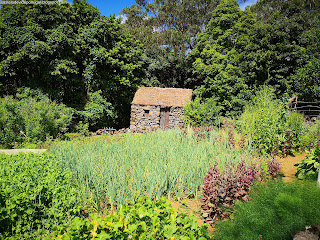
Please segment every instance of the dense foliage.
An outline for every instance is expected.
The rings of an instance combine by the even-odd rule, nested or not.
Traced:
[[[49,234],[57,225],[67,223],[75,216],[80,215],[81,205],[81,199],[77,187],[75,186],[74,179],[71,173],[67,171],[63,171],[61,164],[51,154],[43,154],[39,155],[29,154],[10,155],[0,154],[0,238],[5,239],[9,237],[11,239],[42,239],[42,236]]]
[[[19,87],[29,87],[33,89],[39,89],[48,94],[51,99],[85,112],[78,118],[89,123],[92,129],[108,125],[122,125],[127,124],[129,117],[130,103],[137,87],[141,82],[143,75],[140,46],[122,27],[119,18],[100,16],[100,12],[84,0],[74,0],[72,6],[68,3],[47,5],[35,4],[10,4],[1,6],[0,17],[1,28],[0,33],[0,75],[1,95],[14,95]],[[98,110],[103,107],[104,111]],[[97,106],[97,110],[92,108]]]
[[[243,12],[235,0],[212,1],[204,0],[191,0],[183,1],[159,0],[138,1],[132,6],[122,10],[123,23],[113,16],[109,17],[101,16],[99,10],[83,0],[76,0],[70,3],[46,5],[8,4],[0,6],[0,98],[9,95],[15,96],[18,88],[23,87],[42,90],[51,100],[75,109],[73,126],[84,127],[92,131],[105,127],[127,127],[129,123],[130,103],[137,88],[144,85],[151,86],[193,88],[197,97],[195,102],[190,104],[186,113],[187,122],[196,125],[202,124],[206,125],[217,124],[220,115],[233,116],[241,113],[247,102],[254,96],[254,92],[262,85],[273,86],[276,98],[287,98],[292,95],[298,96],[299,100],[314,101],[319,99],[319,83],[320,41],[319,6],[315,1],[299,0],[261,0]]]
[[[193,77],[196,81],[194,86],[196,95],[202,98],[203,103],[208,99],[213,98],[222,108],[220,109],[224,115],[233,115],[241,112],[246,102],[251,99],[254,91],[262,85],[273,86],[277,98],[287,97],[291,95],[297,95],[299,100],[312,101],[319,101],[318,91],[319,79],[319,22],[319,7],[314,4],[304,0],[292,1],[281,1],[263,0],[259,1],[249,9],[241,11],[236,0],[223,0],[214,10],[210,21],[203,32],[198,35],[195,47],[187,57],[192,63]]]
[[[179,214],[171,207],[171,203],[166,198],[162,198],[156,201],[147,201],[143,204],[137,203],[132,205],[128,204],[124,205],[118,213],[115,213],[104,216],[100,216],[96,214],[90,216],[90,220],[87,218],[83,220],[79,218],[74,219],[70,225],[68,231],[59,236],[59,239],[123,239],[174,239],[189,240],[196,239],[203,240],[210,239],[206,225],[198,226],[197,219],[193,216],[188,216],[184,214]]]
[[[212,11],[218,4],[219,0],[187,0],[183,1],[163,0],[138,0],[135,4],[128,8],[123,9],[122,13],[125,20],[125,27],[138,39],[143,43],[143,56],[144,66],[146,67],[148,80],[147,85],[167,87],[193,87],[190,68],[191,66],[186,58],[189,51],[194,48],[197,35],[203,30],[205,25],[210,21]]]
[[[221,118],[221,106],[218,106],[217,102],[213,99],[212,98],[208,99],[204,102],[202,102],[200,98],[197,98],[192,101],[184,106],[183,119],[188,125],[195,126],[205,126],[209,125],[211,126],[215,126],[219,125]]]
[[[319,171],[320,157],[320,148],[314,148],[316,149],[311,149],[309,153],[306,158],[307,159],[303,159],[300,163],[295,164],[296,167],[297,165],[297,170],[296,174],[297,178],[303,180],[303,179],[310,180],[316,180],[318,176]]]
[[[281,137],[281,141],[285,130],[285,118],[284,120],[285,109],[283,109],[279,101],[275,99],[275,95],[273,89],[269,88],[264,88],[257,93],[254,99],[251,104],[246,107],[244,111],[241,115],[238,123],[241,131],[246,138],[251,138],[254,145],[258,148],[264,153],[272,153],[277,140],[278,142]]]
[[[243,113],[239,117],[237,124],[239,130],[252,144],[262,154],[284,155],[293,154],[300,151],[309,150],[320,145],[320,121],[310,122],[306,123],[303,114],[289,111],[287,105],[281,101],[277,99],[274,91],[275,90],[269,87],[263,87],[254,97],[252,102],[246,106]]]
[[[16,147],[24,143],[37,143],[45,141],[49,139],[53,139],[66,132],[71,124],[74,112],[73,109],[69,108],[62,104],[57,104],[53,102],[46,96],[37,91],[34,91],[30,89],[21,89],[14,99],[10,96],[4,98],[0,98],[0,145],[7,147]]]
[[[248,85],[245,80],[244,76],[238,75],[242,72],[239,66],[239,60],[237,55],[240,48],[247,44],[247,36],[251,34],[250,28],[255,22],[254,15],[247,11],[241,12],[238,4],[236,0],[222,0],[212,14],[211,19],[203,33],[198,36],[196,46],[188,56],[193,63],[193,69],[199,85],[196,94],[202,98],[207,99],[213,98],[218,102],[222,109],[223,113],[228,115],[240,111],[246,100],[250,99],[250,91],[248,91]]]
[[[231,219],[217,223],[216,226],[217,232],[214,239],[232,240],[235,239],[260,239],[272,240],[277,239],[291,239],[296,232],[304,230],[306,226],[319,223],[320,221],[320,212],[318,205],[320,194],[320,189],[313,183],[284,183],[281,180],[257,185],[250,196],[250,201],[246,203],[241,202],[237,202],[235,206],[235,211]]]

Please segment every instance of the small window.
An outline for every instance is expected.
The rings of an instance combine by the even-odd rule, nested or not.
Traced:
[[[145,117],[149,117],[149,114],[150,110],[144,110],[145,113],[144,114]]]

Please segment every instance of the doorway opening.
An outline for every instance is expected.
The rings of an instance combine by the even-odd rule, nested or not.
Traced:
[[[160,125],[161,129],[163,127],[165,127],[169,125],[169,120],[170,108],[166,107],[167,108],[160,108]]]

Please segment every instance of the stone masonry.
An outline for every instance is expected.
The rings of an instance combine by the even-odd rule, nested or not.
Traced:
[[[160,128],[160,114],[161,108],[165,108],[165,106],[140,105],[132,104],[131,109],[130,130],[137,132],[155,130]],[[181,116],[183,111],[183,107],[169,107],[169,124],[164,128],[170,128],[183,125],[183,120],[182,122]]]

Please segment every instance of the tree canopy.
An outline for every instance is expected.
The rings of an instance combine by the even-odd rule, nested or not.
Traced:
[[[227,116],[239,114],[245,105],[262,85],[268,85],[274,88],[278,98],[296,94],[300,100],[313,101],[320,101],[319,85],[320,67],[320,9],[318,1],[308,0],[260,0],[242,12],[236,0],[137,0],[135,4],[122,10],[123,23],[114,16],[101,16],[99,10],[83,0],[74,0],[72,5],[68,3],[57,5],[2,5],[0,9],[0,96],[15,95],[22,87],[41,91],[54,101],[75,109],[74,121],[89,125],[91,130],[107,126],[121,127],[128,126],[130,113],[130,103],[138,86],[153,86],[191,88],[195,90],[196,102],[190,107],[196,116],[206,116],[204,121],[197,119],[209,125],[210,119],[222,114]],[[214,111],[206,108],[216,108]],[[198,107],[200,112],[195,112]]]
[[[130,101],[136,89],[141,83],[144,74],[141,57],[141,46],[131,35],[124,30],[118,18],[101,16],[99,10],[83,0],[75,0],[72,5],[68,4],[54,5],[3,5],[0,11],[1,26],[0,57],[0,82],[3,86],[1,94],[5,95],[14,94],[21,87],[37,88],[48,94],[52,100],[64,103],[81,111],[87,109],[98,94],[101,99],[95,104],[102,104],[104,109],[100,114],[104,122],[92,124],[98,127],[109,125],[123,125],[127,123],[129,118],[127,114],[130,108]],[[80,113],[79,118],[90,122],[88,117],[84,117]]]
[[[222,0],[213,12],[212,16],[203,33],[199,34],[194,48],[188,57],[192,63],[193,75],[196,80],[196,94],[204,100],[213,98],[222,108],[222,115],[232,115],[241,112],[245,104],[251,97],[253,92],[261,86],[266,85],[274,87],[279,98],[295,94],[302,100],[319,100],[319,43],[319,11],[316,5],[307,5],[304,0],[286,1],[261,1],[244,11],[240,10],[238,4],[235,0]]]
[[[156,0],[154,1],[136,1],[136,4],[122,10],[122,14],[126,17],[125,25],[133,35],[143,43],[144,47],[144,61],[147,71],[149,81],[150,80],[149,84],[166,87],[191,87],[190,66],[186,60],[186,56],[190,50],[194,48],[195,41],[198,35],[204,28],[210,19],[212,10],[217,6],[219,1],[215,0],[188,0],[184,1],[166,0]]]

